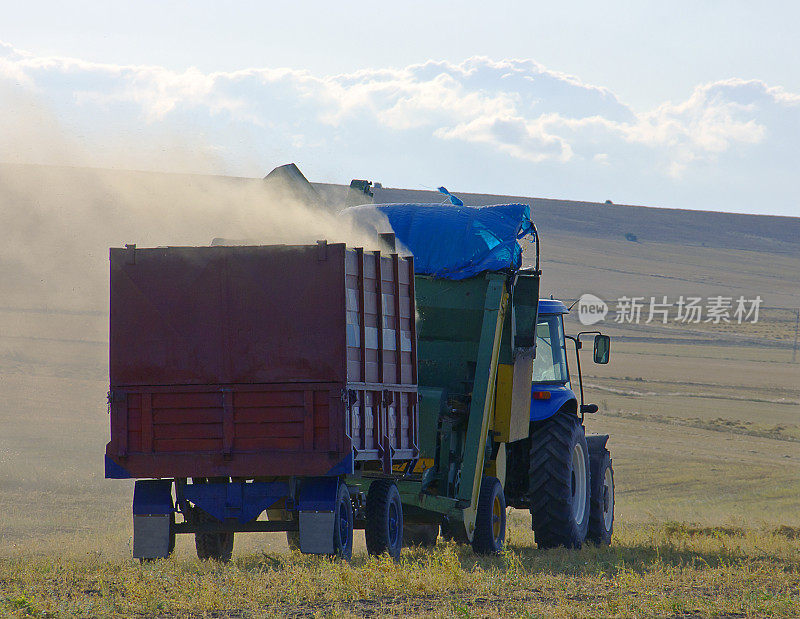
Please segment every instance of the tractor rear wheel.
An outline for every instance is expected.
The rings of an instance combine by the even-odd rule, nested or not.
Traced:
[[[231,560],[234,543],[234,532],[214,532],[212,533],[195,533],[195,542],[197,555],[200,560],[213,560],[219,562],[228,562]],[[197,524],[202,524],[219,522],[200,508],[194,507],[191,511],[191,522]]]
[[[614,481],[611,455],[604,443],[594,450],[595,445],[589,442],[591,467],[591,505],[587,540],[599,545],[606,546],[610,544],[613,533],[614,509]]]
[[[569,548],[580,548],[586,537],[589,523],[590,507],[590,466],[588,450],[583,426],[574,414],[561,412],[546,420],[532,425],[529,478],[530,508],[535,539],[538,547],[549,548],[561,546]]]

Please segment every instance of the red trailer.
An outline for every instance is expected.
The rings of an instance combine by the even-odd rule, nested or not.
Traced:
[[[155,479],[137,482],[134,504],[135,526],[134,555],[144,559],[165,555],[175,532],[196,532],[199,554],[226,556],[234,530],[297,530],[298,522],[254,522],[259,514],[279,504],[281,512],[324,512],[302,506],[336,505],[340,476],[363,470],[390,474],[396,464],[413,463],[419,454],[413,259],[322,242],[309,246],[238,246],[111,249],[110,382],[111,439],[106,449],[106,477]],[[330,550],[328,540],[309,540],[305,546]],[[174,512],[183,513],[184,523],[174,523]]]

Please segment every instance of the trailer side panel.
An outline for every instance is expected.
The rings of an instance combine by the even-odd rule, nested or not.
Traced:
[[[110,324],[111,438],[106,454],[132,477],[247,477],[349,473],[361,462],[378,462],[387,473],[395,462],[417,457],[416,351],[411,339],[414,332],[413,261],[323,243],[312,246],[203,247],[111,250],[111,319]]]

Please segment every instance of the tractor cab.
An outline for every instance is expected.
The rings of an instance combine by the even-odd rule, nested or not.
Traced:
[[[602,364],[608,363],[610,350],[610,338],[598,331],[582,332],[575,336],[564,335],[563,316],[569,312],[569,308],[559,300],[549,299],[540,299],[538,306],[538,318],[536,332],[536,355],[533,367],[531,407],[531,421],[539,421],[547,419],[564,409],[583,415],[597,412],[597,405],[584,403],[579,350],[583,347],[582,336],[594,335],[594,362]],[[574,342],[577,376],[580,398],[574,393],[567,357],[567,340]]]

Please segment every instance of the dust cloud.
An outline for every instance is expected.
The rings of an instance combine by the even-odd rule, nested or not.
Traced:
[[[135,242],[139,247],[174,245],[209,245],[214,238],[243,239],[261,244],[306,244],[321,239],[370,248],[378,241],[335,214],[340,205],[314,206],[296,197],[288,186],[259,179],[91,168],[85,167],[88,158],[75,138],[32,98],[4,92],[0,113],[0,266],[0,307],[104,310],[107,306],[108,248]],[[174,156],[169,169],[199,169],[212,165],[205,159],[209,149],[175,147],[181,141],[174,136],[164,136],[162,152],[168,147]],[[144,145],[123,143],[113,137],[108,143],[119,145],[108,161],[125,161],[126,151],[142,153]],[[282,162],[264,162],[265,172]],[[183,144],[196,144],[196,137]],[[158,143],[146,147],[159,150]]]
[[[217,237],[261,243],[307,244],[323,239],[377,250],[378,238],[356,230],[335,212],[347,196],[329,187],[322,205],[291,185],[279,181],[179,173],[175,170],[228,171],[224,162],[213,159],[213,150],[198,137],[166,135],[156,143],[143,144],[130,139],[132,128],[109,137],[101,153],[83,151],[80,136],[58,122],[42,103],[16,90],[4,91],[0,81],[0,395],[0,556],[15,549],[83,553],[87,547],[124,555],[130,532],[130,484],[105,481],[102,456],[109,433],[106,394],[108,387],[108,249],[135,242],[139,247],[192,245],[207,246]],[[261,163],[265,173],[282,161]],[[148,151],[155,154],[149,162],[140,158]],[[130,171],[138,167],[165,172]]]

